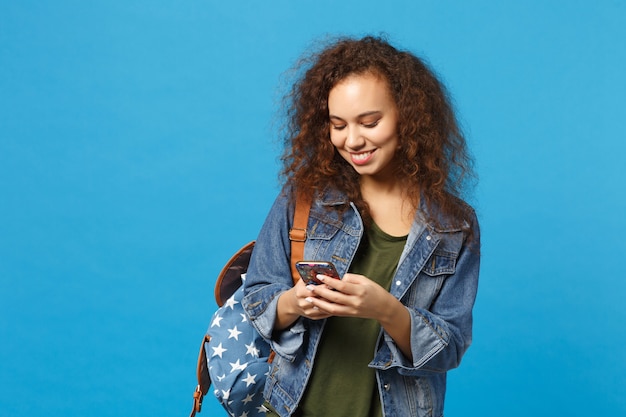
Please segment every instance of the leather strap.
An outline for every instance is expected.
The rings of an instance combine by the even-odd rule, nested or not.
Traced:
[[[303,260],[304,252],[304,246],[307,236],[307,226],[311,204],[312,200],[310,194],[298,193],[296,200],[293,225],[289,233],[289,238],[291,242],[291,272],[294,284],[300,279],[299,274],[296,269],[295,264],[299,261]]]
[[[198,384],[193,394],[194,402],[190,416],[190,417],[194,417],[196,413],[201,411],[204,396],[206,395],[211,384],[211,380],[208,371],[208,365],[205,346],[210,340],[210,336],[205,335],[202,341],[199,354],[197,366],[197,376]]]
[[[289,238],[291,242],[291,272],[294,285],[301,278],[295,267],[295,263],[303,259],[304,250],[304,246],[307,236],[307,226],[312,199],[309,194],[297,193],[293,225],[289,233]],[[211,384],[211,380],[208,371],[208,365],[206,355],[206,343],[210,341],[210,337],[205,335],[201,345],[197,367],[197,374],[198,384],[193,395],[194,401],[190,417],[194,417],[196,413],[201,411],[203,399],[207,393]],[[270,364],[275,352],[271,352],[269,360]],[[248,244],[247,247],[252,244]]]

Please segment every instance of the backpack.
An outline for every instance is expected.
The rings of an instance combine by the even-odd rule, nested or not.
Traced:
[[[214,314],[201,344],[196,371],[198,384],[193,395],[194,402],[190,417],[201,411],[203,399],[212,384],[217,399],[231,416],[263,417],[265,413],[263,392],[267,373],[274,354],[271,350],[269,344],[263,339],[249,322],[241,304],[243,293],[245,276],[255,243],[253,240],[238,250],[224,266],[218,276],[214,289],[215,299],[219,307]],[[299,194],[296,203],[293,226],[289,233],[291,244],[291,269],[294,285],[299,278],[294,264],[303,257],[306,229],[310,207],[310,199]]]

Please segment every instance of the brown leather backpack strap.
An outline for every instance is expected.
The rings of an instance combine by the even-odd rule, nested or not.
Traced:
[[[291,271],[294,284],[300,279],[299,273],[297,271],[295,266],[296,262],[303,260],[304,252],[304,246],[307,236],[307,226],[311,204],[312,202],[310,194],[304,193],[298,193],[296,198],[294,219],[292,228],[289,232],[289,238],[291,242]]]
[[[207,393],[211,384],[211,379],[208,370],[208,366],[205,346],[210,340],[210,336],[205,335],[201,344],[198,360],[197,369],[197,374],[198,384],[194,393],[194,403],[189,417],[194,417],[196,413],[201,411],[203,399]]]

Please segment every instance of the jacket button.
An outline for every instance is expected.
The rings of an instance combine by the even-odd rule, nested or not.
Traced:
[[[429,234],[426,238],[426,240],[430,241],[431,240],[431,236]]]
[[[385,391],[389,391],[390,387],[390,384],[386,383],[388,384],[384,384],[383,387]]]

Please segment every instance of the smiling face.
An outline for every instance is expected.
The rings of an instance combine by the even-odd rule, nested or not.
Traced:
[[[331,142],[336,148],[341,156],[362,176],[367,176],[381,180],[393,180],[393,167],[392,162],[399,144],[397,133],[398,111],[386,81],[382,78],[370,73],[362,74],[349,76],[338,83],[330,90],[328,100]]]

